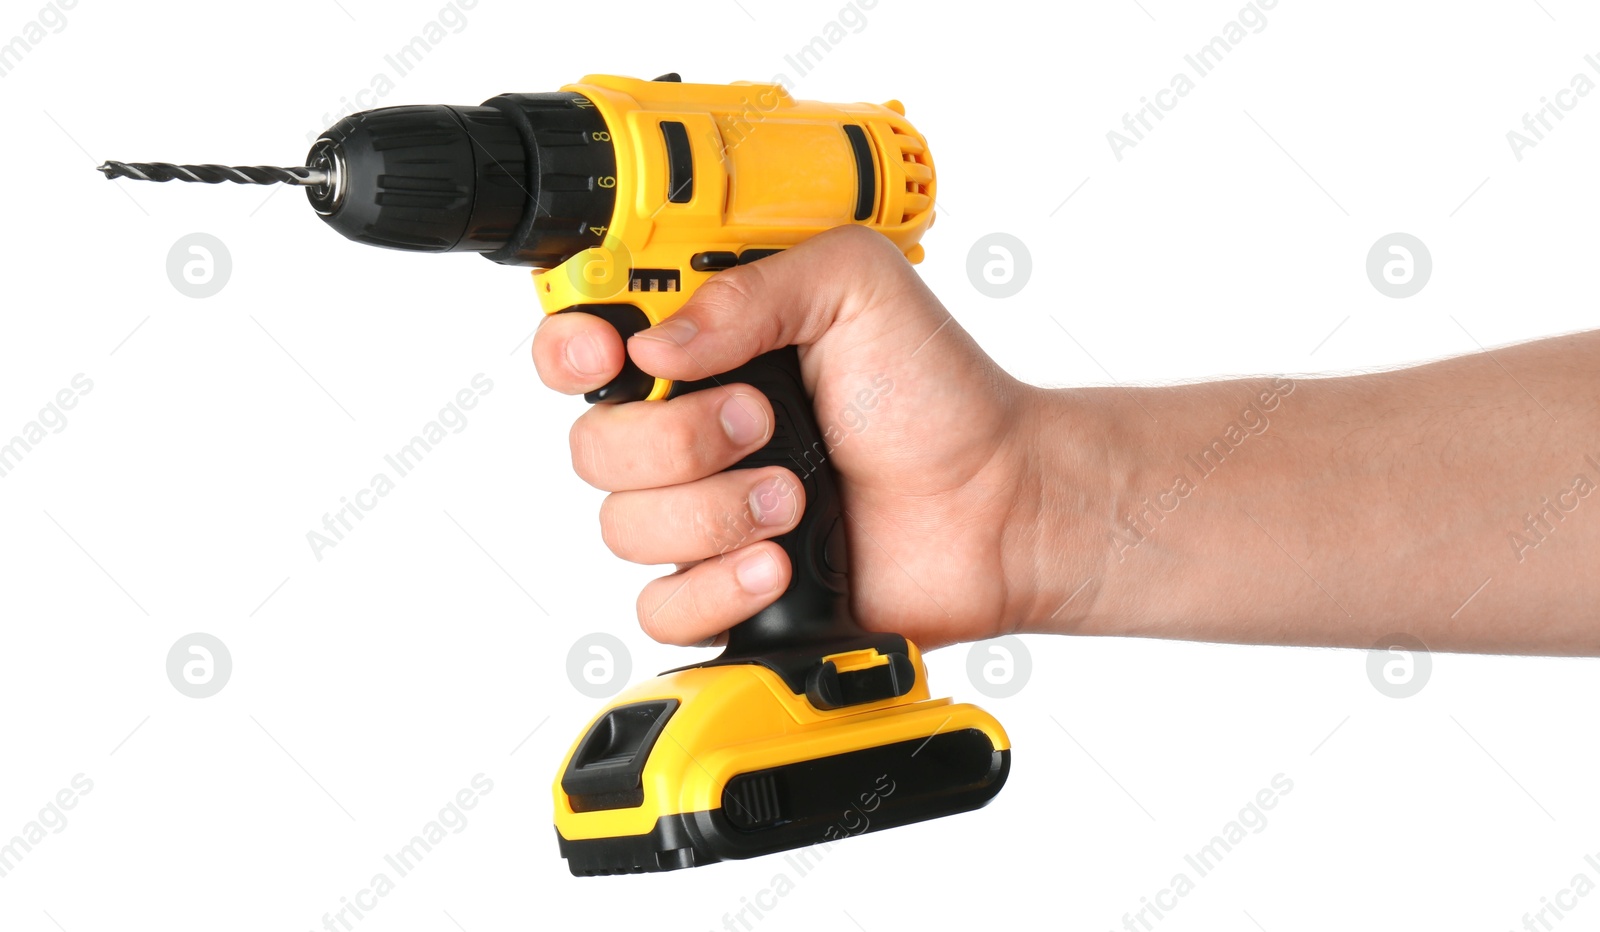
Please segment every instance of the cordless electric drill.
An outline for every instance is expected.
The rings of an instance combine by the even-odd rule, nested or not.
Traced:
[[[545,313],[587,313],[609,322],[623,338],[670,317],[716,272],[761,259],[834,226],[857,223],[881,232],[914,263],[923,257],[919,239],[934,218],[935,174],[926,141],[904,117],[901,104],[828,104],[794,100],[781,84],[683,84],[675,74],[649,81],[593,74],[555,93],[503,94],[476,106],[395,106],[351,114],[322,134],[300,168],[108,162],[100,168],[111,178],[302,185],[321,218],[348,238],[379,246],[427,252],[477,252],[501,264],[529,266]],[[791,583],[774,604],[730,629],[722,655],[628,688],[588,724],[563,760],[553,789],[557,841],[574,875],[670,870],[779,851],[978,808],[1000,791],[1010,769],[1009,741],[998,721],[978,707],[931,698],[921,652],[903,636],[867,632],[850,616],[845,534],[834,471],[802,381],[794,346],[701,381],[675,382],[648,375],[629,361],[615,380],[585,397],[592,403],[646,403],[735,382],[748,383],[768,396],[776,421],[770,443],[732,468],[784,465],[804,484],[806,506],[798,527],[778,539],[793,567]]]

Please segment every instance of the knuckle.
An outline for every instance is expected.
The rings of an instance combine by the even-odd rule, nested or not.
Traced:
[[[864,226],[848,225],[828,231],[822,235],[828,238],[823,245],[837,254],[836,259],[853,267],[870,266],[882,273],[882,263],[887,259],[901,256],[900,248],[880,232]]]
[[[868,248],[876,248],[876,242],[881,240],[887,242],[886,238],[867,227],[855,224],[847,224],[833,229],[826,234],[831,238],[853,246]]]
[[[639,627],[650,639],[658,641],[664,641],[663,630],[657,620],[657,613],[651,593],[652,587],[648,587],[640,593],[636,603],[636,614]]]
[[[673,411],[672,416],[661,418],[662,422],[653,430],[661,455],[669,462],[701,466],[707,458],[703,430],[686,415],[687,411]]]
[[[695,593],[691,575],[687,571],[663,577],[646,586],[641,592],[636,604],[638,623],[647,636],[662,643],[672,643],[675,626],[673,619],[679,617],[696,618]]]
[[[843,276],[862,282],[872,282],[899,281],[916,275],[900,248],[883,233],[861,226],[849,226],[830,231],[826,235],[832,237],[829,243],[830,251],[836,253],[832,258],[832,263]]]
[[[705,540],[710,534],[710,526],[714,523],[708,517],[697,496],[679,494],[673,496],[666,513],[663,525],[668,527],[685,529],[684,538],[697,542]]]
[[[700,541],[700,548],[711,555],[721,556],[735,549],[745,542],[750,532],[743,508],[728,508],[722,502],[708,503],[695,509],[689,519],[692,523],[696,540]]]
[[[752,265],[727,270],[713,276],[704,283],[695,295],[696,302],[704,306],[717,309],[740,310],[754,301],[756,288],[753,279],[760,274]]]
[[[629,559],[636,551],[636,539],[633,522],[628,519],[626,511],[618,501],[617,493],[613,493],[603,500],[599,513],[599,520],[602,539],[609,550],[619,557]]]
[[[595,430],[588,413],[574,422],[569,432],[569,445],[573,470],[583,481],[591,485],[597,485],[599,478],[601,457]]]

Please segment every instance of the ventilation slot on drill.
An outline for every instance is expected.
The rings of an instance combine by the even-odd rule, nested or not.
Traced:
[[[900,222],[909,222],[930,208],[932,204],[932,192],[933,172],[930,167],[925,144],[917,137],[896,126],[893,127],[894,139],[901,153],[901,164],[905,177],[905,194]]]

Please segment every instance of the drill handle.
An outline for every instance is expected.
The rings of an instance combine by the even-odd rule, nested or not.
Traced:
[[[774,429],[768,443],[730,468],[743,469],[777,465],[789,469],[804,488],[805,506],[796,529],[774,539],[784,549],[791,566],[791,581],[775,602],[729,629],[727,647],[719,657],[696,666],[756,663],[769,669],[819,710],[832,710],[901,697],[912,691],[919,677],[909,644],[901,635],[864,632],[850,613],[845,525],[836,474],[802,378],[797,348],[789,346],[764,354],[732,370],[703,380],[665,383],[642,371],[630,359],[613,382],[585,396],[590,403],[615,403],[676,396],[698,391],[725,391],[730,384],[745,383],[766,395],[774,413]],[[611,323],[624,340],[650,324],[647,315],[634,305],[583,305],[566,309],[594,314]],[[736,521],[729,530],[723,554],[750,543],[750,521]]]
[[[752,657],[775,651],[842,642],[864,634],[849,613],[848,554],[837,478],[830,459],[830,453],[802,379],[796,347],[789,346],[764,354],[728,372],[699,381],[674,383],[669,398],[695,391],[725,391],[724,386],[745,382],[767,396],[774,413],[773,433],[767,444],[730,468],[737,469],[779,466],[789,469],[804,487],[804,509],[796,529],[774,539],[786,552],[792,569],[791,583],[777,601],[730,630],[726,657]],[[749,543],[748,523],[740,522],[728,550]]]
[[[807,647],[832,645],[860,640],[864,634],[849,614],[848,557],[837,481],[827,446],[802,379],[797,350],[791,346],[768,352],[730,371],[700,380],[671,383],[665,397],[676,397],[698,391],[723,391],[728,384],[747,383],[767,396],[774,414],[773,434],[766,445],[730,468],[743,469],[777,465],[789,469],[804,487],[804,509],[797,528],[774,539],[785,550],[792,568],[791,582],[776,602],[731,629],[725,659],[761,657]],[[620,374],[605,386],[584,396],[590,403],[616,403],[643,400],[656,390],[658,380],[627,359]],[[643,311],[631,304],[589,304],[564,309],[596,315],[611,324],[625,341],[651,323]],[[724,554],[751,542],[749,521],[736,521],[726,530]]]

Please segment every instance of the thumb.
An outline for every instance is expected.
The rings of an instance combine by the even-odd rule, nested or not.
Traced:
[[[921,341],[943,321],[932,319],[936,301],[909,301],[903,303],[929,319],[926,326],[900,315],[860,315],[861,311],[913,289],[927,290],[899,249],[880,233],[862,226],[845,226],[828,231],[754,263],[729,269],[710,278],[673,317],[630,338],[627,352],[646,373],[674,380],[699,380],[731,370],[761,354],[788,345],[815,345],[836,325],[849,322],[856,339],[875,341],[895,333],[911,341]]]

